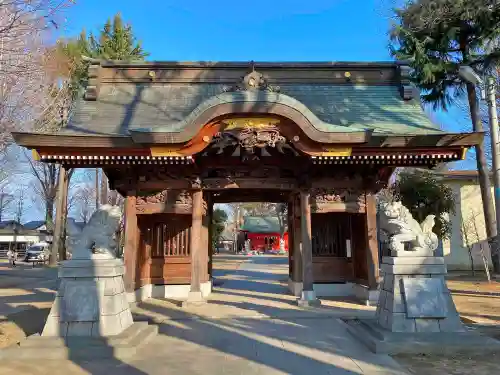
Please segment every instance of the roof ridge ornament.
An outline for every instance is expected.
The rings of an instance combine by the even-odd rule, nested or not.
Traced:
[[[408,101],[414,99],[416,95],[416,89],[413,85],[410,79],[411,70],[412,70],[410,66],[404,65],[399,65],[400,85],[400,93],[403,100]]]
[[[243,77],[241,83],[235,85],[223,87],[223,92],[251,91],[263,91],[279,93],[281,88],[278,86],[270,85],[267,80],[262,73],[256,71],[254,61],[250,61],[250,72]]]
[[[84,99],[88,101],[96,101],[98,97],[99,93],[100,84],[99,79],[99,71],[101,67],[101,60],[92,58],[82,55],[82,60],[89,63],[87,70],[88,78],[87,86],[84,95]]]

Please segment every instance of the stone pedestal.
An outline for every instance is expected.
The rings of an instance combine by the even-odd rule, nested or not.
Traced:
[[[443,257],[424,256],[420,257],[404,257],[384,257],[382,267],[383,277],[378,304],[377,303],[376,321],[380,326],[394,332],[463,332],[464,328],[445,282],[446,268]]]
[[[300,298],[297,301],[298,306],[305,307],[319,307],[321,304],[321,302],[316,296],[315,290],[307,291],[302,290]]]
[[[74,259],[63,262],[59,270],[60,285],[54,302],[41,336],[90,336],[103,337],[117,335],[121,333],[133,324],[132,316],[127,299],[123,282],[124,266],[121,259]]]
[[[446,269],[443,257],[425,256],[415,256],[415,252],[397,252],[398,256],[383,258],[381,270],[383,274],[383,284],[381,285],[375,320],[358,320],[348,321],[349,331],[375,352],[394,354],[403,353],[424,353],[429,354],[439,352],[470,352],[472,346],[479,351],[500,349],[500,342],[467,330],[461,321],[445,281]]]
[[[186,300],[182,302],[182,307],[186,308],[190,307],[194,307],[206,305],[206,301],[203,296],[201,291],[190,291]]]

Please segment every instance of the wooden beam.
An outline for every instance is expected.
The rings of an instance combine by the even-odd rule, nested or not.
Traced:
[[[179,189],[190,189],[192,185],[187,179],[178,179],[166,178],[161,180],[157,180],[141,181],[137,182],[137,188],[139,191],[152,190]]]
[[[125,199],[125,240],[124,253],[125,273],[124,277],[125,287],[127,292],[133,292],[135,288],[136,268],[139,237],[138,234],[138,224],[136,210],[136,200],[135,191],[130,191]]]
[[[203,180],[203,185],[205,189],[213,190],[222,189],[243,189],[247,188],[252,189],[267,189],[290,190],[296,189],[298,186],[296,179],[274,178],[235,178],[230,180],[222,178],[208,178]]]
[[[365,213],[366,209],[365,205],[357,202],[345,202],[347,203],[339,202],[318,203],[313,203],[312,211],[315,213],[333,213],[337,212],[339,213],[343,212],[352,213]]]
[[[137,214],[158,214],[162,213],[181,214],[191,214],[192,210],[191,205],[184,205],[168,203],[147,203],[143,204],[137,204],[136,206]]]

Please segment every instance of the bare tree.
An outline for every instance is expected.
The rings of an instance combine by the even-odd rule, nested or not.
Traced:
[[[53,105],[56,90],[54,70],[54,49],[49,47],[51,42],[50,37],[52,31],[58,27],[58,12],[74,2],[69,0],[5,0],[0,2],[0,149],[4,148],[10,141],[9,132],[20,127],[29,128]]]
[[[17,189],[15,194],[15,198],[16,202],[15,201],[14,216],[14,220],[18,222],[18,223],[22,223],[23,215],[25,214],[26,210],[28,207],[26,203],[27,195],[27,187],[24,185],[20,185]]]
[[[12,207],[12,203],[14,202],[15,198],[15,197],[12,193],[9,188],[9,185],[5,183],[0,183],[0,222],[4,219],[5,215],[9,213],[11,211]]]
[[[461,231],[462,239],[464,243],[467,248],[469,256],[471,263],[471,270],[473,275],[475,275],[474,258],[474,249],[477,245],[479,251],[488,280],[491,282],[491,279],[489,267],[489,263],[484,252],[484,241],[481,241],[481,236],[480,236],[477,222],[480,215],[479,213],[472,210],[468,217],[462,219],[461,227]]]
[[[85,183],[87,184],[82,184],[76,188],[76,191],[74,192],[75,206],[75,212],[78,216],[77,218],[84,222],[86,224],[95,210],[95,188],[92,183]]]

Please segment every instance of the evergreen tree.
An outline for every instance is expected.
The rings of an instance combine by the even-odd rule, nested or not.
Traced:
[[[421,95],[423,102],[432,104],[434,108],[447,109],[453,98],[466,93],[473,130],[477,132],[484,132],[479,110],[476,87],[473,83],[463,81],[459,74],[459,66],[466,65],[471,67],[479,73],[489,73],[500,61],[500,51],[497,42],[500,36],[500,8],[496,0],[408,0],[402,8],[395,10],[397,22],[391,30],[391,51],[398,59],[407,61],[413,69],[411,79],[422,91]],[[477,167],[479,174],[487,236],[491,240],[496,236],[495,218],[483,140],[475,146]],[[493,262],[496,272],[500,272],[500,257],[497,241],[491,241]]]
[[[107,60],[118,60],[127,61],[142,60],[149,55],[143,50],[140,42],[136,41],[135,37],[134,37],[131,25],[124,24],[120,14],[119,13],[114,16],[113,21],[109,18],[100,32],[98,40],[92,35],[90,35],[89,40],[90,47],[92,51],[92,57]]]

